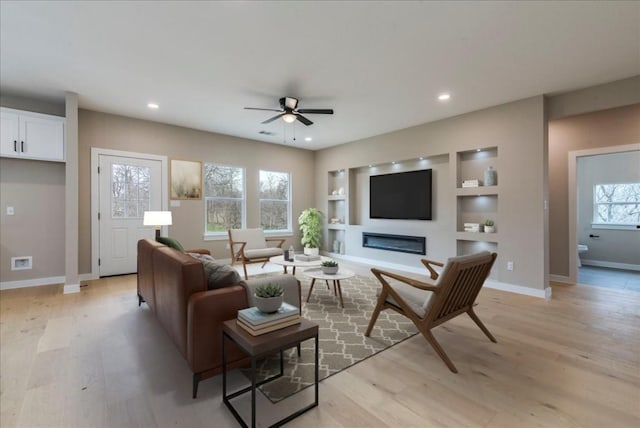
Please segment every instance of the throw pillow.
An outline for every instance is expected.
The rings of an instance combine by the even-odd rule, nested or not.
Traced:
[[[185,251],[184,247],[180,244],[180,242],[173,238],[165,237],[158,237],[156,240],[161,243],[171,248],[173,248],[177,250],[178,251],[183,252]]]
[[[203,265],[205,276],[209,290],[214,289],[223,288],[227,286],[239,284],[241,282],[241,278],[237,271],[233,268],[231,266],[225,265],[215,261],[211,256],[195,253],[188,253],[193,257],[201,261]]]

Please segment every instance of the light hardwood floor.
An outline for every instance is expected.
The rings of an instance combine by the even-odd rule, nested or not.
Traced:
[[[640,423],[640,292],[629,290],[554,284],[553,298],[549,301],[488,289],[482,290],[476,311],[499,342],[493,345],[468,318],[460,316],[433,331],[458,368],[460,373],[452,374],[422,337],[414,337],[321,382],[320,406],[288,424],[292,427],[502,427],[639,427]],[[48,286],[0,292],[0,360],[1,364],[0,407],[2,427],[119,427],[190,426],[234,427],[238,425],[221,402],[221,382],[219,377],[202,382],[197,400],[190,399],[191,375],[186,363],[144,304],[138,309],[135,288],[135,275],[94,280],[78,294],[62,295],[62,286]],[[267,422],[278,413],[262,399],[259,410]],[[303,294],[308,288],[308,281],[303,279]],[[274,409],[295,405],[290,402]],[[356,268],[360,274],[368,271]]]

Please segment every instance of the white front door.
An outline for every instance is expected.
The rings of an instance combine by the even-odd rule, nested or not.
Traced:
[[[155,234],[154,226],[143,226],[143,215],[145,211],[158,211],[162,209],[162,162],[158,160],[99,154],[99,264],[99,276],[105,276],[132,273],[137,272],[137,241],[144,238],[153,239]]]

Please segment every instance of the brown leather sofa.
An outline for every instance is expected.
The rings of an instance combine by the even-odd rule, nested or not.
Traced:
[[[199,260],[152,240],[145,239],[138,241],[138,291],[139,301],[145,301],[157,318],[186,360],[193,374],[193,398],[196,398],[199,381],[221,373],[222,359],[221,349],[223,321],[236,318],[238,310],[248,307],[254,298],[248,298],[246,290],[254,288],[255,284],[236,284],[216,289],[208,290],[203,267]],[[287,283],[285,294],[285,300],[300,306],[300,284],[293,276],[283,275],[279,281]],[[244,353],[232,343],[227,350],[228,369],[244,366],[250,362]]]

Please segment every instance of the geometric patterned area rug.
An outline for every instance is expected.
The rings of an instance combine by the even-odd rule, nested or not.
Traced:
[[[381,311],[370,337],[364,336],[372,312],[376,303],[376,294],[379,284],[376,279],[357,276],[341,281],[344,309],[339,306],[339,298],[334,296],[333,285],[329,291],[323,281],[316,281],[309,303],[304,303],[311,283],[303,274],[298,274],[302,287],[302,316],[319,324],[319,380],[324,379],[415,335],[418,331],[410,320],[391,310]],[[261,391],[273,402],[277,402],[313,384],[314,374],[314,340],[308,340],[302,343],[301,356],[298,357],[296,350],[289,350],[284,352],[284,375],[260,387]],[[258,362],[258,380],[266,378],[279,372],[279,355]]]

